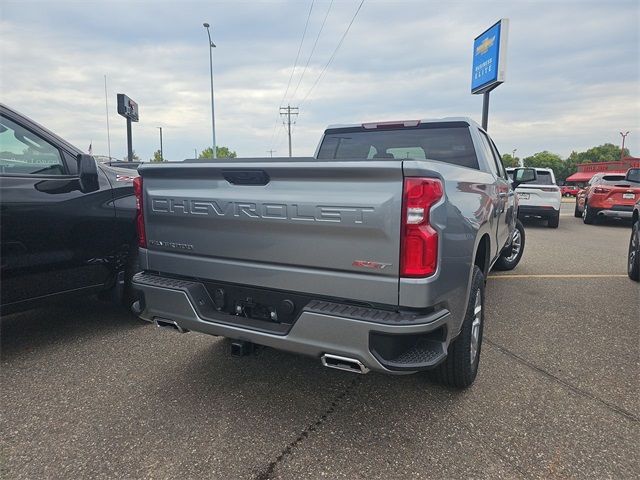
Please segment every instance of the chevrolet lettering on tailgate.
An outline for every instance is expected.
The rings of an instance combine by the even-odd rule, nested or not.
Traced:
[[[337,206],[298,204],[270,203],[185,199],[165,198],[156,197],[151,200],[151,208],[154,213],[182,215],[197,215],[217,217],[244,217],[260,219],[267,219],[318,222],[327,222],[361,224],[366,223],[366,215],[375,212],[373,207],[351,206]]]

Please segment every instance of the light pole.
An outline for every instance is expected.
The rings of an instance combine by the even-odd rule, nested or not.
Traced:
[[[622,135],[622,140],[621,155],[620,160],[622,161],[624,157],[624,148],[626,136],[631,132],[628,131],[624,133],[622,132],[620,132],[621,137]]]
[[[514,148],[512,151],[512,157],[515,161],[515,154],[517,150],[517,148]],[[520,166],[520,161],[518,161],[518,166]]]
[[[211,27],[206,21],[203,25],[207,31],[209,43],[210,70],[211,94],[211,107],[212,129],[212,146],[213,154],[212,158],[217,158],[216,152],[215,127],[214,104],[214,96],[213,73],[212,52],[216,45],[212,41],[209,28]]]
[[[156,127],[159,129],[160,141],[160,151],[161,161],[164,161],[163,152],[163,140],[162,131],[162,127]]]

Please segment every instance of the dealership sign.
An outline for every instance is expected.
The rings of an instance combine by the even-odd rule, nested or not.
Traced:
[[[134,101],[124,94],[117,94],[117,112],[122,116],[134,122],[139,122],[138,104]]]
[[[502,19],[474,39],[473,50],[471,93],[476,94],[484,93],[491,90],[505,81],[506,63],[506,53],[509,23],[508,19]]]

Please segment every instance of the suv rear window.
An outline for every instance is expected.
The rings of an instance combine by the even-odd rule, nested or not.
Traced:
[[[408,127],[396,129],[376,129],[368,130],[361,127],[328,130],[325,135],[318,154],[318,160],[348,159],[377,160],[431,159],[474,169],[479,168],[468,125],[462,124],[422,124],[417,127]]]
[[[529,183],[537,185],[555,185],[551,173],[547,171],[541,171],[537,170],[537,180],[530,182],[524,182]],[[513,180],[513,176],[514,172],[512,170],[507,172],[511,180]]]
[[[598,183],[601,184],[613,185],[614,184],[625,181],[625,175],[604,175]]]
[[[534,182],[530,182],[540,185],[554,185],[553,179],[551,173],[547,171],[537,171],[537,180]]]

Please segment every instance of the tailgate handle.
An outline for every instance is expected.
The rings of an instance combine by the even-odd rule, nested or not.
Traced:
[[[230,183],[236,185],[255,185],[260,186],[269,184],[270,179],[267,173],[262,170],[228,170],[222,172],[225,179]]]

